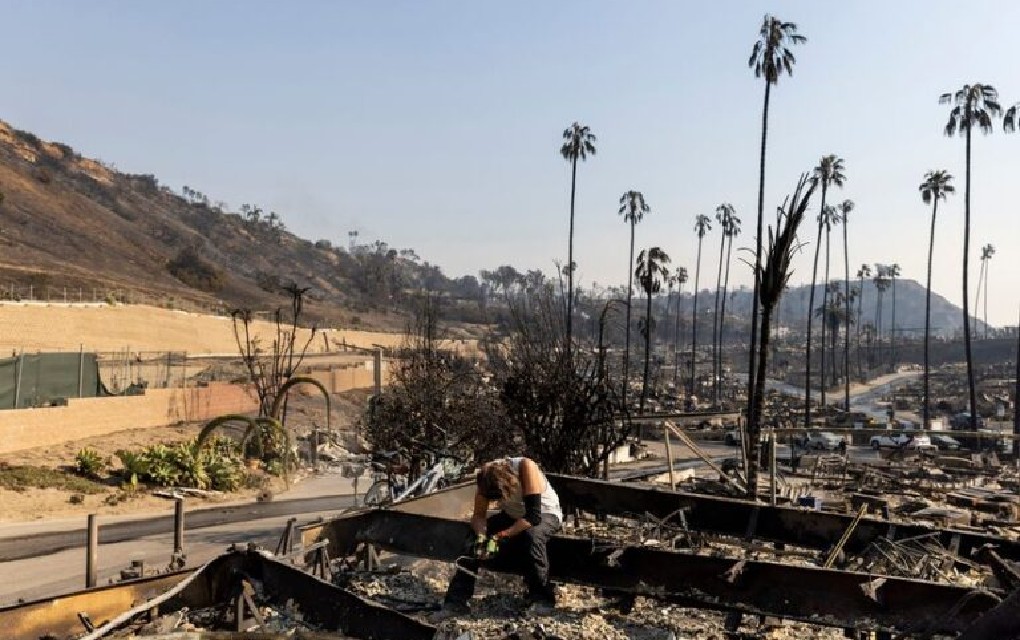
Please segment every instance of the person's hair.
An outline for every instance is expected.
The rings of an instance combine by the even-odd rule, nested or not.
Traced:
[[[488,499],[493,500],[507,499],[513,494],[519,485],[519,480],[508,463],[500,461],[484,465],[478,473],[476,479],[479,492]]]

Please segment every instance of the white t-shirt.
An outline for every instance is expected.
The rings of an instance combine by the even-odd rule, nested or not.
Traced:
[[[542,514],[553,514],[560,522],[564,520],[558,496],[546,478],[543,472],[539,470],[544,487],[540,495],[541,510]],[[499,508],[511,518],[520,519],[524,517],[526,511],[523,499],[522,487],[519,480],[515,493],[511,497],[498,502]],[[509,457],[504,459],[520,480],[520,464],[524,457]]]

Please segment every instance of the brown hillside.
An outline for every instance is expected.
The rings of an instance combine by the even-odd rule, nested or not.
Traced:
[[[277,284],[293,281],[312,286],[308,315],[343,326],[360,325],[399,328],[404,321],[384,305],[376,305],[355,293],[341,263],[355,258],[326,244],[317,246],[280,228],[224,211],[208,203],[178,196],[150,175],[126,175],[110,169],[95,160],[83,158],[66,145],[45,142],[0,121],[0,297],[11,297],[12,284],[18,298],[32,285],[36,297],[66,289],[77,295],[79,287],[90,297],[94,288],[128,300],[135,296],[157,304],[187,301],[212,310],[236,307],[271,308],[284,303]]]

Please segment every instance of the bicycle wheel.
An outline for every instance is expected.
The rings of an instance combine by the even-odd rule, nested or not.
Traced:
[[[365,493],[363,499],[363,505],[368,506],[382,506],[390,503],[393,499],[393,495],[392,488],[388,480],[382,479],[373,483]]]

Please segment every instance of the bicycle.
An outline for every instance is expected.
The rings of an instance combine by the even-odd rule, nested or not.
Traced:
[[[375,472],[374,481],[364,495],[363,502],[364,506],[383,506],[400,502],[407,499],[426,495],[450,486],[451,480],[459,475],[459,468],[464,464],[462,459],[448,452],[432,451],[436,461],[413,482],[407,483],[409,468],[396,462],[400,456],[400,452],[379,452],[371,464]]]

